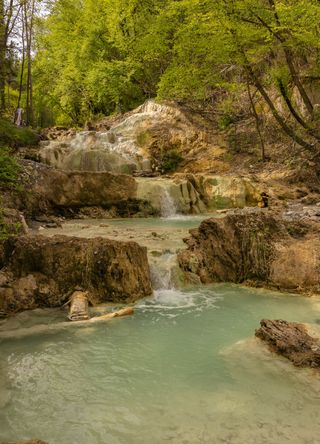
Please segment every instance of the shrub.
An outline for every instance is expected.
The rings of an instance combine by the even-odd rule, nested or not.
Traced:
[[[16,182],[18,174],[20,170],[20,167],[15,158],[13,157],[8,148],[0,148],[0,187],[6,187],[11,188],[16,186]]]
[[[18,128],[14,125],[8,121],[0,118],[0,146],[7,146],[15,148],[25,146],[37,145],[39,139],[38,135],[31,129],[27,127]]]
[[[9,237],[17,235],[21,233],[21,230],[22,226],[21,222],[17,220],[17,217],[9,217],[5,214],[5,210],[3,209],[1,205],[1,200],[0,203],[0,243],[8,239]],[[1,262],[1,257],[0,260]],[[0,267],[1,269],[1,264]]]
[[[182,162],[183,158],[179,152],[175,149],[173,149],[168,151],[163,155],[161,163],[161,170],[166,173],[169,172],[175,171],[180,163]]]

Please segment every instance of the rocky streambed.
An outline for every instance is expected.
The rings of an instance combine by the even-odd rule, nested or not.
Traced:
[[[216,146],[210,130],[200,131],[187,116],[173,107],[148,102],[134,112],[118,119],[114,124],[44,142],[35,156],[45,164],[23,159],[20,180],[22,187],[2,194],[0,223],[12,237],[0,245],[0,314],[8,317],[0,321],[0,340],[3,358],[0,368],[0,403],[5,415],[0,420],[0,439],[41,437],[53,444],[63,442],[94,443],[115,442],[149,443],[151,435],[156,442],[195,443],[229,442],[316,443],[319,433],[315,407],[320,393],[314,374],[307,369],[297,372],[287,361],[274,355],[274,351],[290,359],[296,365],[319,367],[319,319],[320,267],[319,206],[303,206],[302,202],[274,211],[274,194],[271,189],[271,211],[263,207],[265,187],[254,176],[220,175],[213,172],[222,170],[225,147]],[[135,316],[123,322],[118,319],[108,326],[93,322],[72,323],[82,328],[71,329],[62,308],[71,298],[81,297],[99,319],[120,305],[135,303]],[[174,155],[178,146],[181,157],[180,173],[164,175],[164,153]],[[270,350],[252,335],[260,320],[267,317],[292,321],[263,321],[256,335],[268,344]],[[313,295],[305,299],[285,292]],[[284,293],[265,291],[264,286]]]
[[[157,436],[159,444],[169,439],[177,443],[212,442],[217,439],[235,444],[240,441],[252,444],[268,440],[280,444],[286,439],[295,444],[315,442],[319,433],[315,412],[320,390],[316,376],[308,369],[296,369],[288,362],[272,352],[252,335],[262,318],[276,319],[280,317],[313,326],[319,321],[319,297],[310,298],[226,284],[202,285],[211,282],[224,281],[269,286],[278,250],[284,254],[280,263],[293,258],[287,253],[300,241],[302,250],[316,257],[317,222],[289,220],[264,209],[217,213],[214,217],[177,215],[173,218],[145,219],[70,220],[55,228],[45,228],[41,222],[36,224],[33,232],[6,242],[4,253],[6,283],[2,281],[1,290],[7,302],[5,309],[11,312],[47,306],[54,308],[25,311],[0,322],[0,341],[3,355],[0,383],[0,397],[4,414],[0,424],[4,441],[17,436],[27,439],[37,435],[51,444],[61,443],[61,429],[65,441],[105,443],[106,435],[111,442],[149,443],[151,435]],[[58,308],[76,288],[89,291],[93,304],[103,303],[91,309],[99,316],[122,302],[135,301],[135,315],[125,320],[114,320],[112,324],[75,322],[73,329],[65,321],[65,313]],[[289,270],[305,285],[288,287],[295,291],[316,292],[318,287],[301,278],[303,271],[298,253]],[[311,349],[319,344],[311,339],[309,351],[318,357],[318,352]],[[79,413],[77,425],[73,427],[75,410]],[[299,409],[295,408],[299,393]]]

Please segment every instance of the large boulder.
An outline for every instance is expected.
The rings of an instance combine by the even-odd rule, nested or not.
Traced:
[[[282,290],[320,293],[320,276],[318,271],[320,266],[320,228],[317,223],[307,222],[294,222],[286,221],[280,216],[264,210],[255,209],[235,211],[221,219],[210,218],[202,222],[199,229],[191,230],[191,237],[185,240],[189,249],[179,252],[179,263],[187,278],[193,281],[195,276],[199,276],[203,283],[218,282],[224,282],[247,283],[275,288]]]
[[[210,210],[214,209],[235,208],[243,208],[247,206],[257,206],[261,200],[261,196],[258,185],[251,180],[245,177],[225,176],[204,176],[202,183],[204,190],[204,194],[206,198],[207,208]]]
[[[129,216],[144,210],[145,203],[136,199],[137,185],[133,177],[122,174],[114,174],[107,172],[96,173],[92,172],[69,172],[60,170],[32,161],[23,161],[20,182],[23,187],[3,195],[2,205],[8,208],[16,208],[23,212],[29,218],[35,218],[41,215],[77,215],[81,209],[100,208],[111,212],[115,216]]]
[[[112,302],[131,302],[148,295],[152,294],[148,261],[146,248],[140,246],[134,242],[120,242],[101,238],[87,239],[62,236],[49,237],[35,236],[25,236],[9,239],[5,245],[6,266],[0,273],[0,312],[7,313],[40,307],[58,307],[65,303],[74,291],[78,289],[88,292],[91,303]]]
[[[33,200],[40,196],[55,207],[72,207],[100,205],[105,206],[112,205],[135,198],[136,186],[135,180],[131,177],[126,175],[116,175],[106,172],[102,173],[74,172],[66,172],[47,167],[43,165],[29,162],[26,166],[26,173],[30,176],[30,182]]]

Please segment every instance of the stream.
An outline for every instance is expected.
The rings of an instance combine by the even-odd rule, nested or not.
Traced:
[[[254,338],[254,332],[262,318],[282,319],[320,325],[320,299],[224,284],[183,288],[176,273],[175,256],[190,228],[196,227],[204,217],[176,217],[166,219],[95,220],[69,221],[62,228],[41,230],[42,235],[66,234],[86,237],[105,236],[120,240],[135,240],[147,247],[155,290],[154,297],[138,301],[134,316],[104,323],[58,328],[66,318],[66,311],[49,309],[25,312],[0,323],[1,360],[0,365],[0,442],[34,438],[46,440],[51,444],[158,444],[162,443],[189,444],[205,443],[248,444],[318,443],[320,434],[319,410],[320,400],[320,380],[311,370],[295,369],[290,362],[272,354]],[[107,303],[94,309],[95,313],[103,313],[111,308]]]

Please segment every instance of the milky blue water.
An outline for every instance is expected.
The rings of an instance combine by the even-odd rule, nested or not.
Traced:
[[[152,298],[141,301],[136,305],[134,316],[86,326],[60,326],[60,322],[66,320],[64,311],[39,311],[24,313],[0,325],[0,348],[1,352],[0,375],[0,441],[35,438],[46,440],[51,444],[140,444],[167,443],[184,444],[207,443],[247,444],[320,443],[320,378],[308,370],[297,369],[284,359],[271,354],[253,336],[261,318],[283,318],[287,320],[314,323],[320,323],[320,300],[228,285],[218,285],[184,290],[162,290]]]

